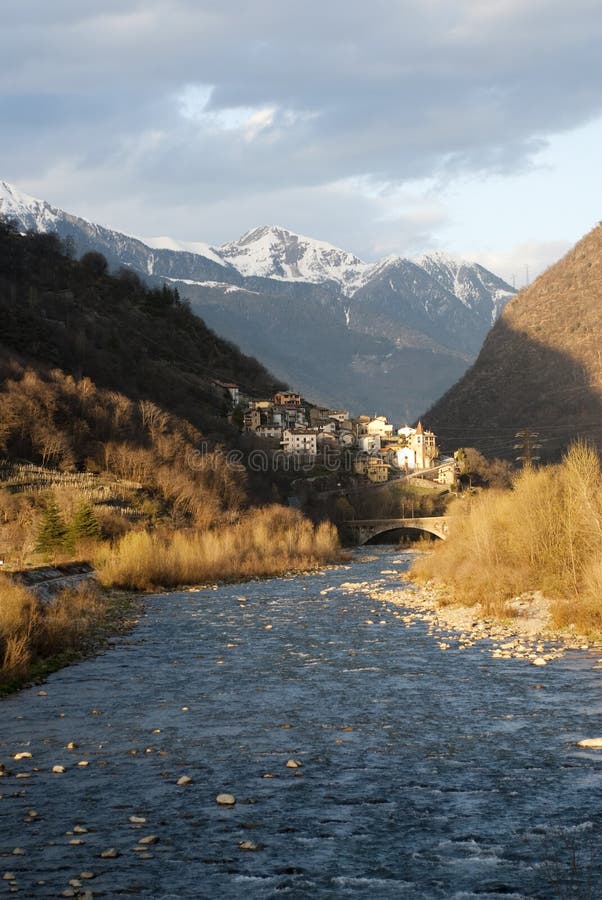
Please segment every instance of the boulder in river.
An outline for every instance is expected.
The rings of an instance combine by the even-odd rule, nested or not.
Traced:
[[[236,804],[236,799],[233,794],[225,793],[221,793],[216,796],[216,804],[223,806],[232,806]]]
[[[602,737],[596,737],[594,738],[583,739],[578,742],[578,746],[583,748],[594,749],[598,749],[602,750]]]

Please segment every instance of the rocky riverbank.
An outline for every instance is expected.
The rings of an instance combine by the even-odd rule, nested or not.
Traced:
[[[589,650],[596,654],[594,668],[602,668],[602,644],[588,642],[570,629],[560,632],[551,626],[550,601],[539,591],[522,594],[507,603],[508,618],[498,619],[486,615],[480,604],[469,607],[452,604],[444,587],[432,582],[421,584],[392,585],[393,576],[401,575],[402,571],[391,569],[381,571],[383,579],[373,583],[348,583],[341,586],[349,593],[360,591],[369,596],[381,606],[375,612],[391,614],[409,628],[417,622],[427,622],[429,632],[442,650],[454,648],[462,650],[482,643],[482,650],[495,658],[508,659],[523,659],[536,666],[543,666],[565,655],[568,650]],[[386,624],[386,619],[380,618],[377,624]]]

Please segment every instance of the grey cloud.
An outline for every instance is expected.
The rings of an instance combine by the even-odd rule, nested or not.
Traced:
[[[602,24],[597,0],[540,0],[475,3],[470,0],[389,2],[257,0],[223,0],[219,4],[202,0],[106,0],[101,4],[71,0],[11,2],[3,8],[3,66],[0,74],[3,177],[33,179],[43,182],[45,172],[63,170],[60,196],[75,192],[67,177],[90,190],[90,216],[112,183],[114,193],[168,205],[189,220],[194,208],[235,210],[236,204],[272,209],[275,197],[296,199],[307,190],[324,211],[330,184],[356,175],[395,185],[426,176],[450,178],[457,172],[514,172],[526,168],[549,134],[575,127],[602,112],[600,41]],[[210,127],[210,117],[226,117],[247,106],[251,110],[273,109],[272,122],[245,135],[244,128]],[[205,116],[191,122],[181,117],[176,98],[187,84],[213,86]],[[138,215],[132,211],[130,230],[137,227]]]

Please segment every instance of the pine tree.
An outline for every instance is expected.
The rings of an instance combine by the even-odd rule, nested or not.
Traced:
[[[55,499],[51,498],[47,501],[38,532],[35,551],[47,554],[52,554],[65,546],[67,538],[67,528],[57,503]]]
[[[94,512],[92,504],[84,500],[78,508],[69,526],[68,531],[67,538],[69,545],[73,547],[80,541],[97,541],[101,539],[102,533],[101,525]]]

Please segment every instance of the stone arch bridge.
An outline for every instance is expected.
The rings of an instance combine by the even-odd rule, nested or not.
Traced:
[[[378,535],[404,528],[417,530],[432,534],[443,540],[447,539],[451,518],[447,516],[429,516],[427,517],[366,519],[349,520],[344,523],[352,532],[358,544],[362,545]]]

